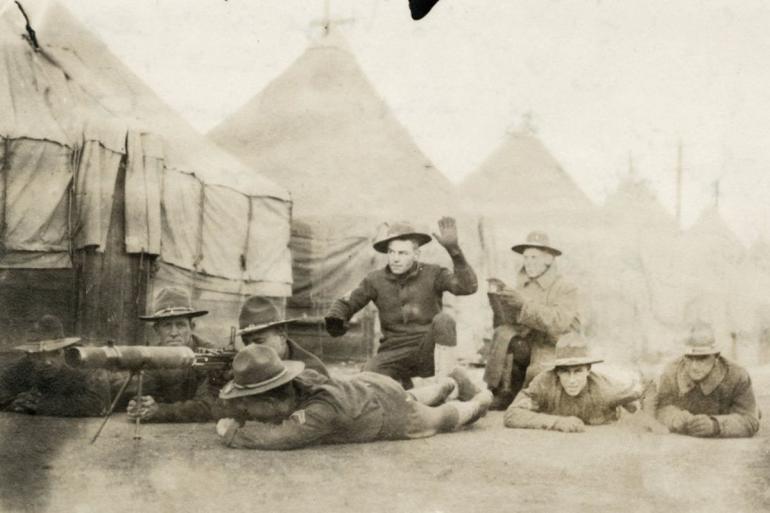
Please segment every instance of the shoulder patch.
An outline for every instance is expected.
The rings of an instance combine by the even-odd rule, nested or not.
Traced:
[[[306,418],[305,411],[303,408],[302,410],[298,410],[293,413],[292,414],[289,418],[290,421],[300,425],[302,425],[306,423]]]

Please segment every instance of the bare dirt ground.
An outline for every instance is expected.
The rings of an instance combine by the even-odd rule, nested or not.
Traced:
[[[195,513],[239,511],[291,512],[545,512],[591,512],[598,511],[659,512],[676,511],[723,512],[770,511],[770,429],[766,423],[770,406],[770,368],[753,370],[754,386],[765,417],[758,437],[744,440],[703,440],[674,435],[656,435],[617,425],[594,428],[580,435],[503,428],[501,412],[493,412],[468,430],[422,440],[319,447],[289,452],[238,451],[221,447],[212,424],[142,425],[142,441],[132,441],[133,427],[122,414],[114,416],[95,445],[88,445],[100,419],[64,419],[0,413],[0,511],[61,512],[176,512]]]

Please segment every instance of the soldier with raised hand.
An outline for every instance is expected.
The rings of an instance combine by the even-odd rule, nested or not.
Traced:
[[[721,355],[715,339],[713,328],[707,323],[699,322],[694,325],[685,343],[684,355],[667,365],[663,371],[658,384],[656,407],[656,418],[672,432],[697,437],[752,437],[759,430],[759,414],[749,374],[745,369]]]
[[[387,235],[373,244],[375,250],[388,255],[387,267],[369,273],[352,292],[334,302],[325,318],[327,332],[333,336],[342,336],[347,330],[347,324],[353,315],[370,302],[377,306],[383,335],[377,354],[366,363],[365,370],[390,376],[408,389],[412,386],[411,377],[432,377],[435,372],[435,346],[453,347],[457,344],[455,320],[442,310],[444,292],[460,295],[470,295],[477,291],[477,278],[460,249],[456,224],[452,217],[444,217],[439,222],[439,233],[433,236],[450,254],[454,269],[450,270],[438,265],[420,262],[420,247],[431,241],[431,236],[417,231],[409,223],[395,223],[390,226]]]
[[[531,231],[524,242],[513,246],[512,251],[523,256],[523,264],[517,276],[516,288],[509,287],[501,280],[493,278],[489,280],[489,297],[494,316],[494,332],[488,355],[484,379],[496,398],[491,409],[504,410],[522,387],[526,387],[532,379],[551,364],[555,346],[559,337],[571,331],[579,331],[581,323],[577,288],[559,273],[555,259],[563,253],[552,244],[548,235],[541,231]]]

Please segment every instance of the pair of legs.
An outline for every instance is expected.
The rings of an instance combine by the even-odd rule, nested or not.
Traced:
[[[437,378],[435,383],[411,389],[407,393],[409,397],[409,410],[407,422],[407,438],[420,438],[432,436],[438,433],[452,431],[464,426],[471,424],[486,414],[492,401],[492,393],[488,390],[480,391],[461,369],[457,368],[452,372],[450,377]],[[456,388],[458,392],[458,397],[465,400],[447,400]]]
[[[412,389],[411,377],[426,377],[435,375],[435,362],[434,355],[436,346],[453,347],[457,345],[456,323],[450,315],[442,312],[435,316],[427,332],[416,337],[415,345],[392,350],[382,350],[366,362],[363,370],[386,375],[397,381],[406,389]]]
[[[496,328],[493,337],[490,354],[484,378],[494,396],[494,402],[491,409],[505,410],[526,383],[527,370],[531,359],[531,346],[530,341],[519,336],[513,326],[507,325],[501,325]]]

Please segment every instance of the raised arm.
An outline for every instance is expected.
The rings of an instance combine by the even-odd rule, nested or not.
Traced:
[[[456,295],[469,295],[475,293],[479,287],[475,272],[467,262],[460,248],[455,218],[444,217],[439,220],[439,234],[433,233],[434,238],[448,251],[453,263],[453,271],[442,268],[437,280],[436,287],[439,292],[447,291]]]

